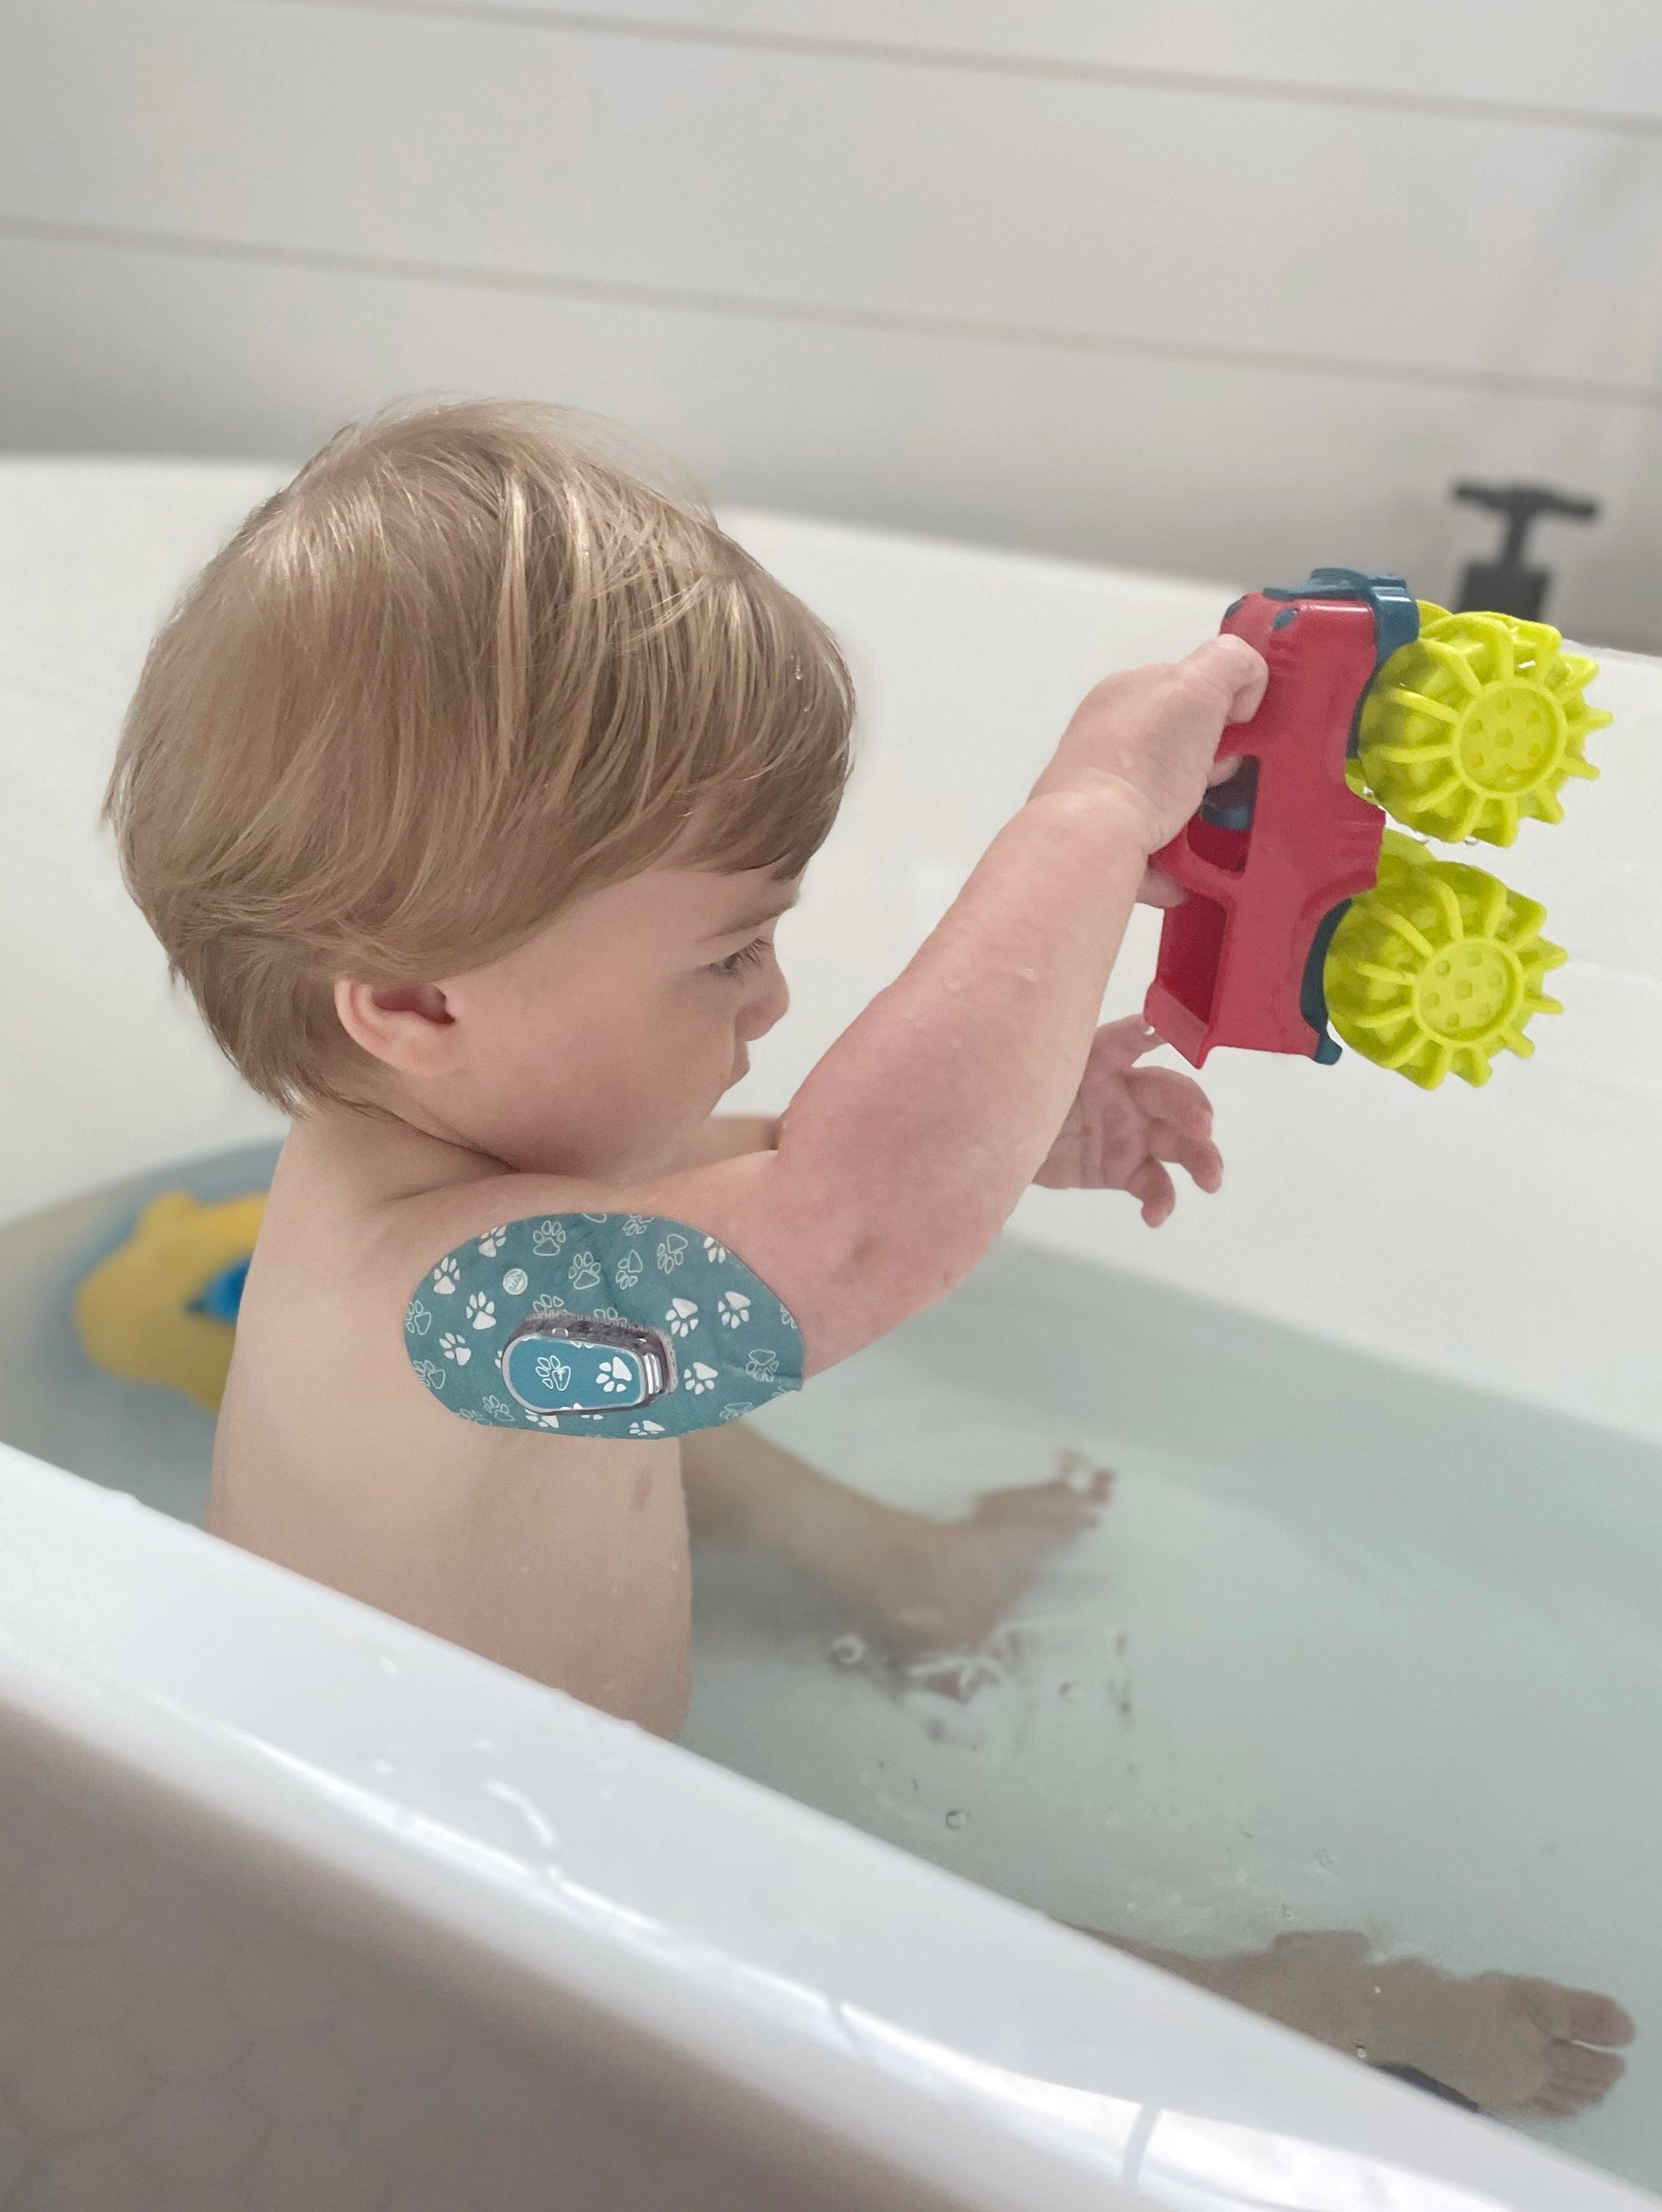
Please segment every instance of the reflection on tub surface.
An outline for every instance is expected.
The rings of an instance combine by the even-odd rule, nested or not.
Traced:
[[[1497,1966],[1614,1991],[1653,2033],[1662,2015],[1662,1939],[1653,1910],[1654,1838],[1662,1821],[1662,1453],[1356,1358],[1138,1282],[1008,1247],[944,1304],[768,1416],[770,1431],[819,1464],[895,1501],[949,1516],[982,1490],[1047,1475],[1062,1448],[1114,1466],[1119,1478],[1107,1516],[1029,1596],[995,1650],[974,1670],[893,1669],[782,1568],[716,1553],[701,1559],[689,1741],[693,1748],[1065,1919],[1158,1945],[1207,1952],[1260,1945],[1289,1928],[1354,1928],[1464,1972]],[[271,1158],[263,1150],[202,1163],[0,1229],[0,1426],[9,1442],[190,1517],[204,1498],[212,1422],[181,1397],[100,1376],[83,1362],[68,1322],[72,1285],[157,1188],[178,1182],[208,1198],[259,1187]],[[1554,2141],[1656,2186],[1662,2152],[1642,2039],[1629,2082]]]

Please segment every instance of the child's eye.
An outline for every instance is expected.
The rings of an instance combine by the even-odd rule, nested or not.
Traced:
[[[735,978],[746,969],[765,959],[770,948],[770,940],[764,937],[759,937],[722,960],[711,964],[711,972],[726,978]]]

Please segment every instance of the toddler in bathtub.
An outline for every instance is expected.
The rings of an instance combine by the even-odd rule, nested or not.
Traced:
[[[774,933],[839,809],[854,704],[844,665],[822,625],[697,509],[600,458],[562,416],[527,406],[459,403],[395,413],[339,434],[210,561],[154,643],[129,716],[109,798],[127,880],[221,1046],[252,1085],[293,1116],[247,1287],[216,1442],[210,1526],[228,1538],[616,1713],[670,1732],[683,1715],[688,1644],[688,1530],[781,1552],[898,1645],[973,1646],[1048,1553],[1100,1510],[1106,1480],[1058,1479],[986,1498],[959,1525],[934,1524],[843,1489],[741,1425],[620,1442],[460,1423],[416,1380],[400,1329],[411,1288],[450,1249],[500,1224],[575,1210],[673,1217],[737,1254],[795,1316],[808,1374],[848,1357],[922,1308],[975,1266],[1029,1182],[1127,1191],[1156,1226],[1173,1206],[1173,1166],[1210,1191],[1221,1175],[1205,1097],[1187,1077],[1137,1065],[1153,1041],[1139,1023],[1096,1026],[1106,981],[1135,901],[1162,893],[1147,863],[1200,803],[1224,724],[1254,712],[1265,669],[1240,640],[1214,637],[1180,663],[1111,676],[1084,699],[1031,791],[911,963],[825,1054],[777,1122],[714,1112],[788,1002]],[[1604,1997],[1501,1974],[1460,1981],[1415,1961],[1373,1962],[1360,1937],[1312,1934],[1242,1959],[1160,1962],[1338,2045],[1422,2073],[1485,2107],[1568,2113],[1609,2087],[1630,2024]]]

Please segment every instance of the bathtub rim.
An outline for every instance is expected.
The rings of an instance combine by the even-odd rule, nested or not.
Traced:
[[[423,1940],[465,1951],[522,2013],[539,1992],[606,2025],[621,2064],[642,2065],[778,2155],[799,2133],[975,2212],[1182,2202],[1146,2174],[1141,2187],[1119,2179],[1100,2105],[1135,2105],[1129,2136],[1196,2114],[1206,2140],[1252,2122],[1305,2143],[1349,2140],[1331,2169],[1356,2189],[1376,2161],[1391,2167],[1402,2212],[1470,2210],[1638,2212],[1658,2200],[1365,2070],[851,1827],[96,1486],[0,1446],[9,1539],[0,1560],[0,1702],[9,1731],[33,1728],[105,1777],[181,1799],[230,1840],[251,1829],[336,1892],[370,1893]],[[417,1727],[426,1764],[395,1790],[368,1773],[360,1737]],[[1116,2078],[1159,2080],[1129,2099],[1054,2088],[1078,2077],[1081,2005]],[[780,1868],[813,1868],[814,1926],[781,1911]],[[539,1819],[558,1826],[557,1880],[526,1839]],[[232,1632],[245,1664],[222,1664]],[[483,1790],[478,1741],[491,1747]]]

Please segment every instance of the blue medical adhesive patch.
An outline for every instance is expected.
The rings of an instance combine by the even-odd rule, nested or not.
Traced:
[[[801,1334],[780,1299],[726,1248],[688,1224],[656,1216],[557,1213],[491,1228],[444,1255],[422,1278],[405,1311],[404,1342],[417,1377],[447,1409],[475,1424],[612,1439],[679,1434],[736,1419],[802,1383]]]

